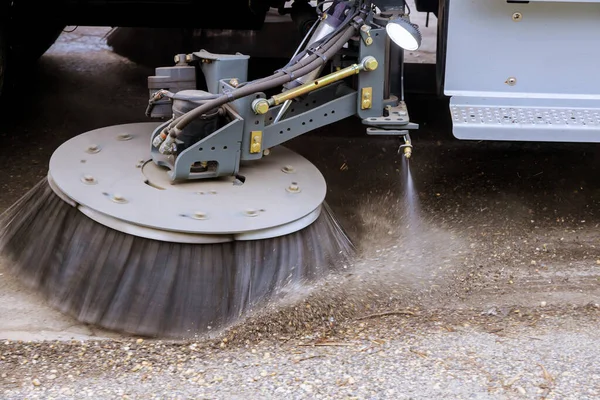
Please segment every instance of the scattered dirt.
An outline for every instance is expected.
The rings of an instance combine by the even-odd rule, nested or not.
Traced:
[[[360,257],[344,271],[312,289],[290,288],[283,303],[276,304],[246,321],[248,336],[253,329],[287,332],[335,325],[366,314],[411,308],[446,314],[448,310],[474,309],[476,313],[495,308],[584,305],[598,302],[600,294],[600,254],[597,247],[600,201],[597,147],[579,144],[462,142],[452,138],[447,118],[447,100],[407,95],[412,118],[422,126],[413,136],[414,152],[411,165],[421,219],[418,225],[407,219],[402,165],[398,138],[369,137],[355,119],[345,120],[290,141],[289,146],[313,161],[324,174],[330,187],[327,200],[359,247]],[[47,162],[53,150],[67,138],[101,126],[146,120],[143,114],[147,93],[144,79],[153,72],[114,55],[102,43],[102,32],[91,31],[63,37],[41,61],[24,89],[22,102],[15,98],[15,112],[0,133],[4,141],[1,160],[8,173],[0,176],[0,186],[5,192],[0,201],[4,208],[45,175]],[[290,305],[293,300],[300,300],[300,306]]]

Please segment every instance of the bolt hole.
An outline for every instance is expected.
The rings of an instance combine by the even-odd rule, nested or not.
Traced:
[[[264,209],[260,209],[259,212],[266,212],[266,210]]]
[[[325,112],[324,117],[327,117],[329,115],[326,113]]]
[[[273,117],[269,117],[269,121],[272,121],[273,119]]]
[[[308,103],[306,103],[305,106],[307,107],[311,104]]]
[[[306,122],[302,122],[302,125],[306,125]]]
[[[226,150],[228,147],[229,146],[223,146],[223,150]]]
[[[258,125],[259,124],[259,120],[256,120],[255,123],[255,125]]]
[[[287,131],[291,131],[291,128],[287,128]]]
[[[261,98],[261,97],[259,94],[255,96],[257,100],[258,99]]]
[[[386,121],[390,121],[392,119],[388,118],[385,118]]]
[[[333,110],[332,109],[331,114],[335,114],[335,110]]]
[[[298,185],[298,183],[297,182],[293,182],[290,184],[294,185]]]
[[[285,131],[280,131],[279,134],[283,134],[284,132]]]
[[[200,146],[199,151],[203,151],[203,148],[201,147]]]
[[[313,119],[310,119],[309,122],[312,123],[313,121]]]
[[[211,150],[215,150],[215,147],[211,147]]]
[[[318,102],[315,100],[313,100],[312,103],[315,104]]]
[[[86,161],[87,160],[83,159],[79,162],[82,163],[86,163]]]

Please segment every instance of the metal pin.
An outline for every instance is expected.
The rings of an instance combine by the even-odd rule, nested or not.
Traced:
[[[292,103],[292,100],[286,100],[282,105],[278,113],[273,122],[273,124],[278,123],[283,117],[286,113],[288,109]]]
[[[287,173],[291,173],[295,172],[295,171],[294,167],[290,165],[287,165],[282,168],[283,173],[284,172]]]

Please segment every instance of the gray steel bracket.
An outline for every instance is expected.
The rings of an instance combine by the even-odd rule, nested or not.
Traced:
[[[383,116],[366,118],[362,120],[362,123],[367,126],[367,134],[384,134],[382,133],[372,133],[374,132],[385,131],[386,129],[395,130],[400,129],[404,130],[408,129],[413,130],[419,128],[419,125],[410,122],[409,115],[404,101],[400,101],[397,106],[387,106],[385,107]]]
[[[231,103],[243,120],[244,123],[240,157],[241,160],[254,160],[262,158],[262,151],[259,153],[250,153],[250,143],[253,132],[261,132],[264,130],[265,122],[265,115],[256,115],[252,109],[252,101],[259,98],[264,98],[266,97],[264,93],[256,93],[252,96],[248,96],[235,100]],[[221,80],[219,83],[219,92],[224,94],[234,89],[228,80]]]
[[[248,64],[249,56],[238,53],[233,55],[229,54],[217,54],[211,53],[205,50],[192,53],[192,59],[200,61],[200,66],[206,80],[208,91],[212,93],[219,93],[220,80],[230,80],[235,78],[240,82],[245,82],[247,79]]]
[[[384,107],[385,88],[386,80],[386,70],[385,66],[387,62],[386,45],[387,35],[385,29],[378,28],[369,30],[369,35],[372,40],[371,44],[367,44],[364,39],[360,41],[359,55],[358,59],[361,60],[368,56],[372,56],[378,61],[379,66],[376,70],[358,74],[358,94],[356,106],[356,114],[361,118],[373,117],[382,115]],[[371,89],[370,101],[371,103],[369,108],[363,108],[362,89]]]
[[[322,89],[322,90],[313,92],[314,98],[321,98],[318,100],[313,100],[309,103],[302,104],[307,111],[300,112],[277,123],[265,127],[263,139],[263,143],[266,148],[271,148],[317,128],[336,122],[351,116],[355,115],[355,111],[357,95],[356,91],[344,85],[339,85],[335,91]],[[311,102],[315,101],[315,105]]]
[[[184,150],[176,158],[172,155],[168,156],[160,154],[156,148],[152,147],[153,159],[158,164],[170,168],[169,175],[172,181],[181,181],[193,179],[202,179],[236,175],[239,170],[240,156],[244,122],[240,115],[229,105],[223,106],[231,119],[229,123],[205,138]],[[193,173],[192,168],[202,162],[208,163],[207,170]],[[162,124],[153,132],[152,139],[161,131],[166,124]]]
[[[207,178],[238,174],[240,162],[244,160],[257,160],[268,154],[269,149],[310,131],[352,116],[358,116],[366,127],[368,135],[407,135],[409,129],[417,129],[418,125],[410,123],[406,105],[388,91],[390,57],[389,42],[384,28],[377,27],[362,31],[366,34],[360,37],[357,56],[359,60],[372,55],[378,62],[380,67],[371,71],[363,71],[356,76],[357,90],[351,88],[342,81],[337,82],[294,99],[284,118],[276,123],[272,122],[282,106],[272,107],[265,115],[258,115],[253,111],[252,102],[257,99],[266,97],[264,93],[258,93],[235,100],[224,107],[232,120],[228,124],[180,153],[177,157],[160,154],[156,148],[152,148],[152,155],[155,162],[171,169],[170,176],[173,181]],[[207,86],[212,93],[226,94],[236,88],[238,83],[247,81],[248,57],[240,54],[232,55],[213,54],[203,50],[192,54],[193,58],[199,61],[207,81]],[[201,172],[193,171],[199,162],[209,167]],[[152,134],[152,139],[163,129],[163,124]],[[258,146],[251,147],[256,137],[259,142]]]

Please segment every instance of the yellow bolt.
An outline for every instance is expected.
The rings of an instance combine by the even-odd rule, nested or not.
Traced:
[[[254,105],[254,110],[256,114],[262,115],[267,113],[269,109],[269,105],[267,101],[263,99],[262,100],[258,100]]]
[[[366,37],[365,43],[368,47],[369,46],[373,43],[373,39],[370,37],[368,37],[367,39]]]
[[[378,62],[374,57],[373,59],[372,57],[365,61],[364,66],[365,70],[368,71],[372,71],[377,69],[378,67]]]
[[[370,108],[371,106],[371,100],[367,99],[364,99],[362,102],[363,108],[366,109]]]

